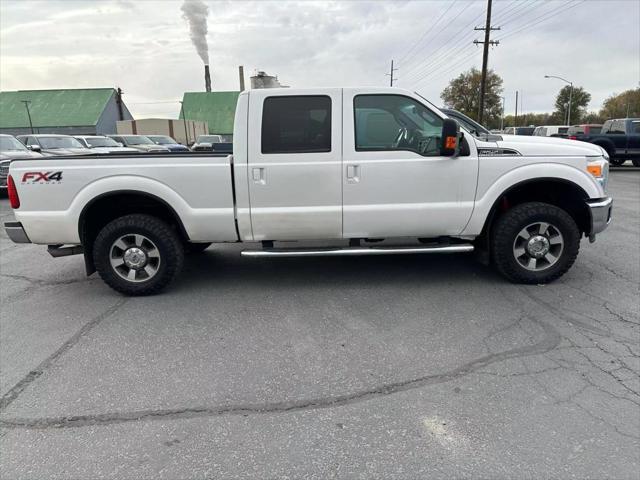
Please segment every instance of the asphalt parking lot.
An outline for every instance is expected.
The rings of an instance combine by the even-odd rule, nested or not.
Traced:
[[[611,172],[610,191],[615,200],[614,222],[593,246],[585,240],[575,267],[555,284],[544,286],[514,286],[467,256],[429,256],[254,260],[239,257],[237,246],[214,248],[190,258],[180,279],[163,295],[144,298],[125,298],[108,289],[96,276],[84,278],[82,257],[51,258],[43,246],[15,245],[0,233],[1,316],[0,325],[0,475],[3,479],[24,478],[335,478],[637,478],[640,465],[640,172]],[[13,218],[5,198],[0,203],[3,222]]]

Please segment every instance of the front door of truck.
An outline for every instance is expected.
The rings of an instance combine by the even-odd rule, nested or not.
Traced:
[[[340,238],[342,233],[342,194],[341,171],[342,119],[341,111],[342,93],[339,89],[314,90],[313,94],[264,90],[251,90],[249,100],[248,170],[251,224],[254,240],[288,240]]]
[[[362,95],[357,90],[343,89],[343,122],[345,129],[343,140],[343,235],[348,238],[363,237],[371,238],[409,236],[425,237],[460,234],[468,222],[473,209],[478,170],[478,158],[474,142],[469,138],[471,154],[454,158],[440,156],[438,144],[443,120],[416,97],[387,93]]]

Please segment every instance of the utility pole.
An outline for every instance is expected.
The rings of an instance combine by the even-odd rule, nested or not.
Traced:
[[[30,114],[29,105],[32,102],[28,100],[21,100],[22,103],[24,103],[27,113],[30,127],[31,132],[33,135],[34,131],[32,121]]]
[[[504,126],[505,108],[505,104],[506,98],[505,96],[501,96],[502,102],[502,106],[501,123],[500,130],[502,131],[504,130]]]
[[[515,112],[514,123],[514,127],[518,126],[517,125],[518,107],[518,91],[516,91],[515,94]]]
[[[181,115],[183,119],[184,130],[185,134],[185,138],[186,146],[189,146],[189,138],[188,134],[186,120],[187,122],[184,112],[184,105],[183,101],[180,102],[181,106]]]
[[[490,32],[493,30],[499,30],[501,27],[491,28],[491,18],[492,0],[487,0],[487,8],[486,23],[484,28],[479,27],[475,27],[474,30],[484,30],[485,34],[484,41],[473,40],[475,45],[483,44],[483,59],[481,79],[478,121],[481,125],[483,122],[485,92],[487,71],[489,47],[491,45],[495,46],[499,45],[499,41],[490,40]]]
[[[385,74],[385,75],[390,76],[390,86],[393,86],[394,78],[394,71],[395,71],[399,70],[393,66],[395,61],[391,60],[391,64],[390,73]],[[397,78],[394,79],[397,80]]]

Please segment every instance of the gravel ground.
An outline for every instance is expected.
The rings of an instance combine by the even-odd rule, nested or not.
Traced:
[[[96,276],[84,278],[82,257],[51,258],[41,246],[15,245],[0,233],[0,396],[0,475],[3,479],[94,478],[140,479],[215,478],[590,478],[637,479],[640,466],[640,247],[640,173],[617,170],[611,174],[610,192],[614,197],[614,222],[593,246],[584,240],[576,265],[562,279],[549,286],[514,286],[466,255],[255,260],[240,258],[238,246],[215,247],[187,260],[183,276],[164,295],[148,298],[125,298],[108,289]],[[0,201],[3,222],[12,218],[6,199]]]

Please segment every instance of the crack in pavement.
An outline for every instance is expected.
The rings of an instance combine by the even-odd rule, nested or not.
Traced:
[[[113,314],[129,300],[129,297],[120,299],[117,303],[95,317],[85,324],[72,336],[66,341],[54,352],[26,375],[7,392],[0,398],[0,412],[4,411],[26,388],[44,373],[50,367],[56,362],[56,360],[75,345],[103,320]]]
[[[413,379],[381,385],[371,389],[338,396],[261,404],[227,405],[209,407],[205,406],[171,409],[152,409],[127,412],[115,412],[99,414],[40,418],[7,418],[0,420],[0,427],[11,428],[45,429],[50,428],[70,428],[97,425],[119,424],[133,421],[165,419],[179,419],[226,415],[239,415],[285,413],[343,406],[375,399],[379,397],[451,381],[465,376],[491,364],[509,359],[536,354],[542,354],[554,349],[560,344],[562,338],[557,330],[550,325],[537,319],[530,318],[530,320],[540,326],[545,333],[544,337],[537,343],[483,356],[444,373],[429,375]]]
[[[71,285],[79,283],[89,283],[98,280],[95,278],[86,278],[62,280],[49,280],[33,278],[27,276],[14,274],[4,274],[0,274],[0,278],[5,278],[27,282],[26,287],[10,295],[7,296],[2,300],[7,301],[13,301],[24,297],[28,295],[33,291],[40,288],[54,286],[62,286]]]

